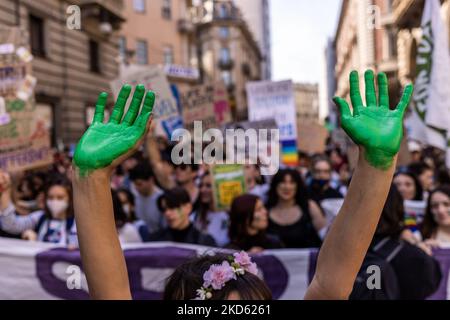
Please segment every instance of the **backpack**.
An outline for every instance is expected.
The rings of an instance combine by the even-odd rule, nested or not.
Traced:
[[[403,247],[405,245],[400,241],[386,237],[375,245],[369,248],[368,252],[357,275],[352,292],[348,300],[395,300],[400,298],[400,290],[397,276],[391,262],[397,255]],[[380,269],[381,276],[379,289],[369,289],[367,281],[374,273],[372,272],[368,272],[370,266],[378,266]]]

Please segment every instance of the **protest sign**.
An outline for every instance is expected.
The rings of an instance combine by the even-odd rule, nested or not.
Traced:
[[[225,87],[218,83],[211,85],[199,85],[181,94],[181,101],[184,127],[192,133],[194,132],[194,121],[201,121],[203,130],[206,130],[212,128],[220,128],[222,125],[231,121],[231,113],[228,100],[228,94]]]
[[[155,105],[153,111],[153,120],[156,124],[155,131],[155,135],[166,136],[170,140],[173,131],[179,128],[182,128],[182,120],[178,110],[176,101],[172,94],[171,89],[164,71],[161,67],[153,66],[140,66],[139,68],[133,67],[124,70],[124,71],[119,78],[111,82],[111,87],[116,99],[123,84],[129,84],[133,86],[139,84],[143,84],[147,90],[155,91],[156,97]],[[130,103],[131,99],[127,102]]]
[[[272,173],[278,171],[280,154],[279,151],[279,135],[275,135],[273,131],[278,129],[277,125],[274,119],[270,119],[266,120],[237,122],[224,125],[222,129],[224,137],[227,135],[227,130],[233,130],[234,133],[236,130],[241,129],[247,132],[247,130],[252,129],[256,131],[257,141],[242,141],[245,143],[231,143],[226,145],[228,155],[229,154],[241,154],[245,155],[246,163],[259,165],[262,174],[265,175],[265,172]],[[254,163],[249,161],[252,157],[250,148],[255,146],[257,143],[257,155]],[[266,130],[267,135],[261,134],[260,136],[260,130]]]
[[[319,124],[315,123],[301,123],[297,129],[298,131],[298,137],[297,141],[299,150],[306,152],[309,154],[321,153],[325,152],[326,144],[326,140],[328,136],[328,130],[323,126]]]
[[[2,98],[0,102],[0,168],[9,172],[21,171],[47,165],[53,161],[50,143],[50,126],[48,116],[37,111],[34,99],[34,88],[37,80],[31,74],[31,67],[30,63],[32,58],[24,44],[25,38],[24,31],[18,28],[0,28],[0,43],[6,43],[0,56],[0,94]]]
[[[275,119],[280,131],[280,140],[282,147],[282,160],[287,165],[297,165],[298,161],[297,146],[297,130],[295,105],[293,89],[293,85],[291,80],[275,82],[267,81],[253,82],[246,84],[247,92],[249,120],[254,121],[268,119]]]
[[[234,198],[246,192],[245,180],[244,173],[244,169],[242,165],[234,164],[230,165],[226,164],[214,165],[211,170],[213,179],[213,190],[214,196],[215,206],[217,210],[228,210]]]

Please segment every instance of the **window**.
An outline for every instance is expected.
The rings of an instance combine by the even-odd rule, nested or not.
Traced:
[[[228,38],[230,35],[230,29],[227,27],[220,27],[219,32],[220,39],[221,38],[225,39]]]
[[[44,27],[44,22],[42,18],[30,14],[29,19],[30,44],[31,50],[33,55],[42,57],[46,56],[45,44]]]
[[[224,47],[226,48],[222,48],[220,52],[220,56],[221,62],[229,62],[231,59],[230,55],[230,51],[229,48]]]
[[[126,38],[123,36],[122,35],[119,39],[119,51],[120,55],[122,58],[126,58],[127,53]]]
[[[139,64],[143,65],[148,64],[148,52],[147,41],[143,40],[138,40],[136,46],[136,56],[137,64]]]
[[[165,19],[171,19],[171,0],[163,0],[162,13],[162,17]]]
[[[146,9],[146,7],[145,0],[133,0],[133,7],[135,11],[136,12],[140,13],[144,13]]]
[[[228,18],[229,15],[228,8],[227,4],[222,3],[219,7],[219,18]]]
[[[169,65],[174,63],[173,50],[172,46],[165,46],[164,49],[164,64]]]
[[[100,73],[100,64],[99,49],[99,43],[93,40],[89,40],[89,54],[90,70],[91,72]]]
[[[222,71],[221,75],[222,77],[222,79],[225,85],[228,87],[231,85],[232,85],[232,76],[230,71]]]

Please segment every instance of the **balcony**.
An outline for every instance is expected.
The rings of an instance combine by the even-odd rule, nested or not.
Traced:
[[[124,5],[124,0],[73,0],[72,3],[80,6],[83,18],[96,24],[103,24],[108,23],[112,26],[112,30],[116,30],[120,29],[121,25],[125,20],[123,15]]]
[[[179,33],[184,34],[191,34],[193,33],[195,29],[194,25],[190,19],[179,19],[177,23],[178,31]]]
[[[421,22],[421,18],[424,6],[424,0],[394,0],[392,8],[393,9],[394,17],[395,24],[400,28],[405,28],[409,29],[419,27]]]
[[[234,61],[231,59],[219,59],[218,66],[221,70],[230,70],[234,68]]]

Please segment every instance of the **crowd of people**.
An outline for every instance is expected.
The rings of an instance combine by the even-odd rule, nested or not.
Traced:
[[[395,248],[386,257],[397,275],[399,287],[393,297],[401,299],[423,299],[435,291],[442,277],[438,262],[432,258],[433,249],[450,245],[450,180],[448,172],[431,150],[415,150],[411,155],[413,162],[406,166],[398,167],[393,179],[394,161],[400,145],[403,115],[412,92],[412,87],[407,88],[397,110],[390,110],[392,126],[384,131],[371,125],[372,117],[352,120],[345,101],[337,98],[336,103],[340,106],[344,128],[354,142],[365,147],[355,170],[351,170],[349,161],[339,147],[329,142],[326,153],[311,155],[299,152],[300,163],[298,167],[281,167],[274,176],[262,176],[258,165],[248,164],[244,166],[247,193],[234,197],[228,211],[217,210],[214,200],[212,174],[208,165],[189,163],[174,165],[171,160],[172,144],[162,138],[148,137],[145,149],[139,142],[151,112],[155,95],[147,93],[142,115],[136,121],[136,137],[132,144],[121,146],[126,159],[101,153],[110,146],[104,142],[98,150],[89,145],[99,140],[88,130],[78,146],[79,160],[75,159],[78,169],[91,168],[96,175],[85,178],[85,173],[75,173],[70,153],[58,153],[52,166],[45,171],[36,171],[12,176],[0,170],[0,236],[63,244],[74,250],[80,245],[89,282],[100,297],[128,296],[126,277],[119,248],[113,243],[116,238],[122,243],[167,241],[233,249],[256,254],[267,249],[296,248],[322,248],[315,276],[305,298],[347,298],[353,286],[353,275],[361,265],[361,259],[367,254],[365,259],[387,247]],[[120,295],[94,274],[100,261],[117,265],[118,285],[123,289]],[[217,271],[242,275],[254,271],[247,255],[238,254],[233,258],[232,271],[225,269]],[[115,109],[108,125],[93,123],[106,131],[118,129],[126,98]],[[204,275],[205,282],[199,293],[202,298],[210,294],[207,278],[216,266],[207,257],[194,263],[212,266]],[[357,74],[351,73],[353,107],[363,108],[358,89]],[[382,117],[386,111],[372,107],[373,94],[369,86],[366,111]],[[386,101],[387,81],[382,73],[378,78],[381,92],[380,101]],[[423,203],[424,213],[410,212],[411,202]],[[103,156],[104,166],[97,168],[90,156]],[[374,150],[365,133],[377,136],[379,143]],[[131,109],[125,119],[136,119],[138,107]],[[107,220],[111,209],[114,213],[115,231]],[[373,75],[369,71],[366,75],[366,87],[373,83]],[[169,281],[175,288],[180,266]],[[331,279],[327,275],[332,268],[335,275]],[[357,299],[365,295],[354,291]],[[386,139],[394,133],[394,141]],[[130,124],[125,121],[124,128],[130,128]],[[140,147],[136,153],[132,145]]]
[[[327,200],[344,199],[351,177],[349,161],[339,148],[330,144],[325,153],[312,155],[300,152],[300,165],[296,168],[282,168],[273,176],[261,176],[258,165],[244,165],[247,193],[234,198],[229,211],[216,210],[214,200],[213,179],[207,165],[189,164],[174,165],[171,160],[171,144],[162,138],[153,139],[147,144],[149,152],[139,151],[116,168],[111,180],[114,214],[119,239],[124,243],[158,241],[169,241],[243,250],[255,253],[265,249],[286,248],[319,248],[333,219],[327,212]],[[16,174],[11,178],[7,172],[0,171],[0,236],[56,243],[77,248],[76,226],[74,220],[71,180],[72,170],[70,152],[55,154],[55,163],[48,169]],[[431,255],[432,248],[450,246],[450,179],[429,154],[427,149],[418,156],[415,150],[412,156],[416,161],[405,167],[399,167],[394,176],[392,187],[402,200],[393,205],[391,196],[386,203],[386,207],[395,207],[399,217],[405,216],[404,201],[415,201],[424,205],[424,215],[417,214],[415,224],[408,224],[405,217],[392,221],[399,224],[401,239],[418,246]],[[335,206],[342,202],[330,202]]]

